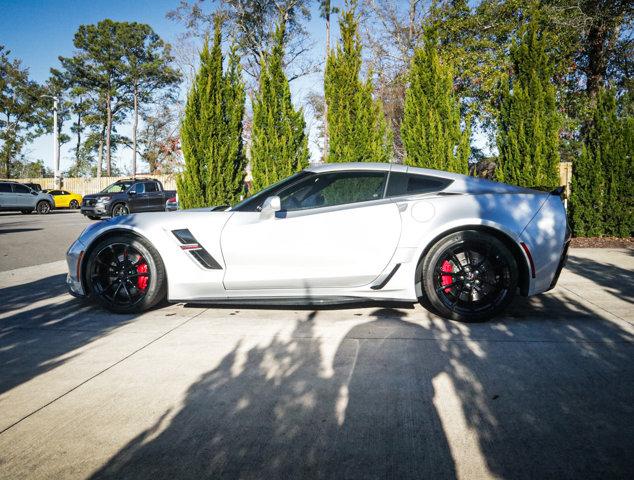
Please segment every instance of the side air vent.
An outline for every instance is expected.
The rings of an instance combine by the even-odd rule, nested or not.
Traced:
[[[196,261],[206,269],[222,269],[221,265],[199,244],[191,232],[187,229],[180,229],[171,231],[181,244],[180,247],[183,251],[189,252]]]

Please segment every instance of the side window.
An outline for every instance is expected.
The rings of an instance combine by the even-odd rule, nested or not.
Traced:
[[[69,195],[71,194],[67,191],[61,191],[61,193],[59,194],[64,195]]]
[[[11,184],[7,183],[0,183],[0,193],[12,193],[12,191]]]
[[[400,172],[391,172],[389,179],[387,193],[388,197],[407,195],[413,195],[440,191],[447,187],[453,181],[445,179],[415,174],[408,174]]]
[[[132,190],[135,191],[136,194],[143,194],[145,191],[144,187],[144,183],[137,183],[133,186]]]
[[[387,172],[365,171],[357,172],[339,172],[327,173],[308,178],[280,193],[282,209],[290,211],[295,210],[301,210],[369,201],[383,198]]]
[[[29,188],[24,185],[18,184],[13,184],[13,189],[15,194],[16,193],[27,194],[31,192],[31,191]]]
[[[146,193],[155,192],[159,191],[158,186],[156,182],[146,182],[145,185],[145,191]]]
[[[53,196],[58,196],[64,194],[61,191],[57,190],[52,190],[54,191],[50,191],[49,194]]]

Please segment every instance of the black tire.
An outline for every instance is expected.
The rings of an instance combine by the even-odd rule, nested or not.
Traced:
[[[38,214],[45,215],[49,213],[52,209],[52,207],[50,203],[44,200],[38,202],[36,206],[36,210]]]
[[[101,218],[102,217],[87,215],[87,219],[88,218],[91,220],[100,220]]]
[[[20,211],[22,212],[20,213],[27,215],[25,214],[30,214],[34,211],[31,209],[25,209]]]
[[[80,208],[79,202],[76,200],[71,200],[71,202],[69,204],[69,208],[72,209],[76,209]]]
[[[113,206],[112,211],[112,217],[127,215],[130,213],[128,206],[124,203],[118,203]]]
[[[424,296],[421,302],[424,307],[427,302],[433,312],[445,318],[466,322],[477,322],[484,321],[501,313],[511,302],[517,290],[518,278],[518,268],[514,256],[502,242],[490,234],[470,230],[451,234],[437,242],[424,257],[422,268],[422,288]]]
[[[92,249],[87,260],[84,274],[90,297],[104,307],[116,313],[134,313],[146,310],[154,306],[166,297],[167,284],[165,268],[159,254],[153,246],[145,240],[134,236],[116,234],[102,240]],[[145,279],[145,284],[140,283]]]

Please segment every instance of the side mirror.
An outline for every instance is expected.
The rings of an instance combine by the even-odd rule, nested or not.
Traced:
[[[31,191],[30,193],[33,195],[37,196],[38,194],[39,193],[32,190]]]
[[[262,206],[261,213],[261,217],[268,218],[274,216],[276,212],[281,211],[281,200],[279,196],[271,196],[266,198]]]
[[[128,195],[136,195],[137,192],[134,190],[129,190],[128,193]]]

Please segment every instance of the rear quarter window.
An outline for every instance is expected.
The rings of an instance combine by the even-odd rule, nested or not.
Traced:
[[[12,191],[11,184],[7,183],[0,183],[0,193],[12,193]]]
[[[391,172],[389,176],[387,192],[387,197],[412,195],[437,192],[441,191],[451,184],[452,180],[429,176],[425,175],[411,174],[399,172]]]

